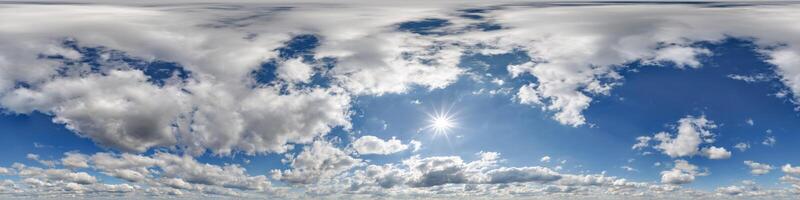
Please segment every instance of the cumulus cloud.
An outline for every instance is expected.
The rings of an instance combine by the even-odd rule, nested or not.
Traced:
[[[308,82],[314,72],[312,66],[302,62],[302,58],[296,58],[298,59],[293,59],[286,61],[277,68],[277,77],[290,82],[299,82],[301,83]]]
[[[349,170],[354,167],[362,164],[362,160],[352,157],[329,142],[317,140],[308,146],[304,147],[302,152],[297,155],[289,155],[285,161],[292,168],[285,170],[272,170],[272,178],[294,184],[310,184],[318,182],[323,179],[327,179]]]
[[[750,148],[750,145],[747,143],[736,143],[738,144],[734,145],[734,148],[738,149],[739,151],[743,152]]]
[[[352,142],[352,146],[358,153],[363,155],[370,154],[380,154],[384,155],[391,154],[403,151],[409,148],[409,145],[401,143],[403,142],[393,137],[388,140],[383,140],[377,137],[368,135],[367,136],[363,136]],[[415,149],[419,149],[415,145]]]
[[[545,162],[545,163],[550,161],[551,159],[551,157],[547,156],[543,156],[540,160],[540,162]]]
[[[28,44],[14,42],[13,52],[4,47],[0,56],[3,70],[1,103],[3,107],[13,112],[26,114],[37,111],[54,116],[54,122],[65,124],[69,129],[102,145],[130,152],[142,152],[153,147],[169,147],[178,145],[198,154],[207,149],[220,154],[227,154],[239,150],[249,153],[284,152],[288,143],[308,143],[315,136],[327,133],[332,127],[349,125],[347,117],[349,98],[325,88],[313,89],[292,89],[282,92],[275,88],[251,87],[249,75],[291,36],[289,32],[270,34],[251,40],[242,39],[240,30],[212,29],[208,25],[217,19],[189,14],[193,12],[168,12],[159,7],[101,6],[67,6],[61,5],[39,6],[18,4],[1,8],[25,15],[3,12],[3,24],[23,32],[3,31],[0,35],[3,41],[26,40]],[[175,63],[177,68],[192,75],[155,85],[154,69],[136,65],[162,61]],[[282,78],[298,80],[310,72],[290,66],[294,71],[279,70]],[[37,17],[34,11],[49,10],[54,12],[47,17],[53,20],[29,20]],[[102,48],[97,58],[80,51],[86,48]],[[76,20],[85,15],[107,16],[92,19]],[[39,59],[44,55],[61,58],[64,62],[52,59]],[[80,60],[98,60],[95,66]],[[13,82],[23,83],[26,87],[13,87]],[[43,28],[39,29],[20,28],[29,25]],[[65,45],[62,38],[69,38],[70,45]],[[285,117],[285,113],[292,113],[294,117]],[[278,112],[277,108],[293,110]]]
[[[750,169],[750,173],[754,175],[763,175],[769,173],[773,168],[773,166],[766,164],[756,162],[748,160],[744,161],[745,166],[746,164]]]
[[[35,185],[39,186],[43,186],[54,183],[73,183],[85,185],[92,184],[97,182],[97,178],[85,172],[74,172],[70,170],[64,169],[44,169],[36,167],[31,167],[16,163],[14,167],[18,172],[17,175],[23,177],[27,179]]]
[[[89,157],[83,154],[82,154],[75,152],[68,152],[64,153],[65,157],[62,158],[61,161],[62,165],[69,168],[85,168],[89,167],[88,163]]]
[[[718,147],[710,146],[712,147],[704,148],[701,151],[702,155],[707,157],[710,159],[726,159],[731,157],[731,152],[722,147]]]
[[[508,168],[501,168],[488,171],[487,174],[490,178],[489,183],[503,183],[526,182],[548,182],[555,181],[561,179],[562,176],[548,168],[540,167],[536,166],[536,167]]]
[[[409,146],[410,144],[412,148],[412,152],[416,152],[420,150],[421,149],[422,143],[419,141],[415,140],[411,140],[409,143]]]
[[[538,166],[527,166],[513,167],[501,166],[502,160],[499,153],[493,152],[479,152],[478,159],[471,161],[464,161],[460,156],[437,156],[429,157],[413,156],[405,160],[400,164],[369,165],[364,170],[356,170],[353,175],[343,179],[345,183],[350,183],[348,190],[358,193],[377,193],[381,194],[425,190],[440,191],[447,188],[463,188],[455,192],[465,195],[484,190],[489,191],[498,191],[498,193],[479,193],[474,195],[498,195],[507,193],[521,195],[526,194],[557,193],[576,194],[591,188],[601,188],[620,192],[641,189],[649,190],[649,184],[629,181],[624,179],[600,174],[565,174],[546,167]],[[336,186],[333,185],[325,185],[317,187],[328,188]],[[514,186],[523,186],[518,189]]]
[[[676,6],[660,6],[657,11],[652,7],[639,7],[632,9],[622,6],[569,8],[565,7],[550,7],[532,12],[526,7],[497,11],[496,20],[503,25],[511,28],[493,33],[474,34],[483,39],[503,35],[497,40],[498,46],[516,44],[527,50],[534,61],[508,68],[512,75],[528,73],[536,77],[538,83],[519,87],[518,97],[522,103],[532,104],[556,112],[554,119],[566,125],[581,125],[587,122],[581,112],[588,108],[594,96],[607,94],[616,84],[620,78],[617,72],[633,61],[658,64],[672,64],[679,68],[687,67],[696,68],[702,65],[700,58],[714,53],[690,44],[701,41],[718,41],[728,37],[757,38],[756,45],[777,68],[781,81],[795,93],[800,90],[797,66],[799,59],[796,40],[787,36],[797,33],[773,24],[792,24],[796,23],[777,16],[794,16],[794,6],[768,7],[753,10],[741,9],[710,9]],[[585,23],[570,23],[577,19],[595,19],[609,17],[615,20],[602,20]],[[777,44],[789,44],[784,48],[768,48]],[[708,16],[708,12],[719,14],[712,17]],[[764,17],[765,12],[776,18]],[[748,27],[762,27],[758,31]],[[637,17],[647,14],[647,18]]]
[[[649,142],[652,138],[648,136],[640,136],[636,138],[637,141],[639,141],[630,148],[637,150],[640,150],[644,148],[649,146]]]
[[[141,71],[113,71],[106,75],[90,75],[86,77],[64,78],[51,81],[40,86],[36,89],[19,88],[1,98],[2,104],[13,111],[21,113],[29,113],[35,110],[55,115],[54,122],[64,124],[70,129],[84,136],[91,138],[101,144],[118,148],[128,151],[143,151],[151,147],[160,145],[164,146],[173,145],[176,141],[171,131],[171,127],[182,106],[178,99],[183,92],[176,88],[160,88],[146,82],[147,78]]]
[[[200,162],[188,155],[181,156],[162,152],[157,152],[149,156],[130,154],[126,153],[116,154],[102,152],[91,155],[87,155],[74,152],[68,152],[61,158],[64,169],[55,168],[44,169],[17,163],[13,165],[14,176],[20,177],[22,183],[37,191],[24,191],[24,196],[31,192],[38,192],[37,197],[58,194],[62,194],[65,190],[72,194],[99,195],[130,193],[160,195],[178,195],[188,191],[210,194],[237,196],[248,191],[261,192],[271,192],[274,188],[271,183],[265,175],[250,176],[244,168],[236,164],[217,165]],[[89,174],[90,170],[129,182],[127,183],[113,184],[103,183],[101,179]],[[73,171],[78,169],[82,171]]]
[[[754,181],[745,180],[747,181],[742,181],[742,185],[734,185],[722,187],[720,187],[716,189],[717,193],[725,195],[734,196],[762,196],[765,194],[760,192],[761,188],[757,187],[757,186]]]
[[[409,167],[411,176],[409,180],[410,185],[417,187],[428,187],[452,183],[466,183],[469,177],[466,171],[467,166],[461,158],[456,156],[442,157],[433,157],[421,158],[416,156],[405,160],[404,159],[403,164]]]
[[[12,174],[13,170],[12,172],[11,169],[3,167],[0,167],[0,175],[8,175]]]
[[[715,135],[710,130],[717,127],[715,123],[709,120],[704,116],[697,117],[693,116],[688,116],[678,120],[677,132],[673,138],[673,134],[666,132],[660,132],[651,137],[660,143],[652,147],[671,157],[681,157],[698,155],[702,155],[712,159],[725,159],[730,157],[732,153],[721,147],[710,146],[701,148],[701,144],[706,143],[713,143]],[[645,136],[641,136],[636,139],[640,141],[631,148],[635,149],[641,149],[649,146],[650,137]]]
[[[666,184],[670,184],[677,185],[690,183],[694,181],[696,176],[704,176],[708,174],[707,172],[702,172],[698,171],[698,167],[689,163],[688,161],[684,160],[675,160],[674,166],[671,170],[663,171],[661,173],[661,182]]]
[[[42,165],[52,168],[53,167],[57,164],[57,161],[50,160],[46,160],[40,159],[39,155],[37,154],[32,154],[30,153],[26,155],[26,157],[27,159],[35,161]]]
[[[201,163],[196,160],[192,157],[187,155],[181,156],[165,153],[156,153],[152,158],[158,161],[157,164],[162,172],[161,176],[169,178],[179,178],[189,183],[205,185],[218,186],[229,188],[235,188],[245,190],[250,190],[263,191],[269,189],[271,183],[267,179],[266,175],[250,176],[243,167],[236,165],[230,165],[220,166]]]
[[[800,176],[800,167],[792,167],[792,165],[791,164],[787,164],[783,166],[782,165],[781,169],[784,173],[793,175]]]

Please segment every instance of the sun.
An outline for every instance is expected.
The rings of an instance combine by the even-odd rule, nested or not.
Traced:
[[[454,126],[454,122],[450,118],[450,116],[446,116],[442,115],[443,116],[435,116],[435,117],[431,119],[431,126],[435,132],[446,132]]]
[[[446,135],[457,125],[453,117],[449,112],[442,111],[438,111],[432,114],[429,114],[430,119],[429,120],[429,125],[425,128],[430,130],[436,135]]]

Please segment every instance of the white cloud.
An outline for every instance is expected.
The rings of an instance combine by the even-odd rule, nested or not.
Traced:
[[[163,172],[160,176],[171,178],[180,178],[189,183],[216,186],[221,186],[227,188],[234,188],[246,190],[266,191],[271,184],[265,175],[252,176],[248,175],[245,169],[238,165],[230,165],[220,166],[201,163],[187,155],[181,156],[165,153],[156,153],[152,158],[158,160],[157,164]]]
[[[661,182],[666,184],[670,184],[677,185],[690,183],[694,181],[696,176],[703,176],[708,173],[702,173],[698,171],[698,167],[689,163],[684,160],[675,160],[675,165],[671,170],[663,171],[661,173]]]
[[[4,95],[0,100],[4,106],[15,112],[22,113],[29,113],[35,110],[55,115],[54,122],[65,124],[70,129],[103,145],[114,147],[127,151],[144,151],[150,147],[174,145],[176,140],[172,132],[172,124],[184,106],[179,99],[185,94],[175,87],[160,88],[147,82],[147,77],[140,71],[119,71],[115,70],[106,75],[90,75],[85,77],[61,78],[45,83],[34,89],[21,88]]]
[[[368,135],[367,136],[363,136],[352,142],[353,147],[358,153],[363,155],[370,154],[380,154],[384,155],[391,154],[399,152],[406,150],[409,146],[407,144],[403,144],[400,140],[396,139],[393,137],[388,140],[383,140],[377,137]]]
[[[735,148],[742,152],[743,152],[750,148],[750,145],[747,143],[738,143],[733,147]]]
[[[655,61],[660,61],[673,62],[676,66],[680,68],[686,66],[693,68],[700,68],[700,62],[695,57],[712,54],[708,49],[703,49],[691,47],[681,46],[669,46],[665,48],[658,49],[654,58],[652,59]]]
[[[11,175],[13,171],[11,169],[3,167],[0,167],[0,175]]]
[[[292,168],[283,171],[277,170],[272,170],[272,178],[294,184],[310,184],[318,182],[321,180],[331,178],[356,166],[362,164],[362,160],[352,157],[329,142],[323,141],[316,141],[308,146],[304,147],[302,152],[297,155],[289,155],[285,161]]]
[[[746,120],[746,123],[751,126],[755,125],[754,124],[754,120],[750,118]]]
[[[85,172],[74,172],[70,170],[62,169],[44,169],[36,167],[30,167],[20,164],[15,166],[16,170],[18,171],[17,175],[21,177],[29,178],[29,182],[33,183],[35,185],[43,186],[48,184],[59,183],[73,183],[86,185],[93,184],[97,182],[97,178]]]
[[[762,144],[768,146],[774,146],[777,141],[774,136],[767,136],[764,140],[763,142],[762,140]]]
[[[35,154],[30,154],[30,153],[26,155],[26,157],[27,159],[36,161],[42,165],[52,168],[53,167],[57,164],[57,161],[48,160],[44,160],[40,159],[39,155]]]
[[[464,183],[468,182],[468,175],[466,171],[467,166],[460,157],[453,156],[445,157],[435,157],[419,158],[418,155],[402,161],[404,165],[408,166],[410,175],[409,184],[414,187],[428,187],[452,183]]]
[[[782,172],[786,173],[787,174],[793,175],[800,176],[800,167],[792,167],[792,165],[791,164],[787,164],[781,167]]]
[[[623,166],[620,168],[630,172],[638,172],[638,170],[632,167],[628,166]]]
[[[734,80],[745,81],[743,82],[749,83],[764,82],[769,81],[775,78],[769,75],[759,73],[759,74],[752,75],[748,75],[730,74],[727,77]],[[750,125],[754,125],[752,119],[748,119],[746,122]]]
[[[167,186],[177,189],[179,189],[190,190],[194,188],[193,185],[187,182],[182,179],[176,178],[164,178],[166,179],[161,179],[161,182]]]
[[[727,159],[731,157],[731,152],[722,147],[718,147],[712,146],[707,148],[703,148],[701,151],[702,155],[707,157],[710,159]]]
[[[716,189],[717,193],[733,196],[745,196],[743,195],[759,196],[758,190],[760,189],[752,185],[748,185],[746,184],[742,186],[733,185],[724,187],[720,187]]]
[[[638,141],[638,142],[631,147],[631,149],[640,150],[644,148],[649,146],[649,142],[652,138],[648,136],[640,136],[635,139]]]
[[[274,49],[281,46],[293,33],[302,32],[298,26],[273,29],[285,21],[272,21],[273,26],[263,24],[241,29],[211,28],[219,17],[247,13],[224,13],[190,6],[174,10],[161,7],[101,6],[97,5],[75,6],[56,5],[42,6],[16,4],[5,7],[1,18],[5,31],[14,26],[18,32],[0,31],[0,41],[28,41],[8,43],[0,50],[1,76],[2,106],[14,112],[27,114],[33,111],[40,111],[54,116],[56,122],[66,124],[70,129],[103,145],[131,152],[142,152],[153,147],[185,146],[196,155],[207,149],[225,155],[240,150],[249,153],[284,152],[290,143],[308,143],[316,136],[327,133],[332,127],[348,126],[349,97],[332,89],[291,89],[280,93],[277,88],[252,87],[250,75],[262,62],[275,55]],[[119,50],[146,61],[158,60],[173,61],[192,74],[187,80],[168,82],[160,87],[147,82],[149,77],[121,62],[101,61],[100,69],[104,74],[90,73],[87,65],[77,65],[64,76],[56,76],[61,63],[36,57],[42,54],[57,55],[75,59],[83,56],[73,50],[61,46],[59,38],[73,38],[78,44],[91,47],[98,46]],[[307,73],[281,73],[280,77],[296,80]],[[264,33],[253,39],[241,39],[246,32]],[[41,10],[52,11],[47,17],[53,20],[39,20]],[[31,87],[12,88],[10,84],[16,82],[25,83]],[[103,17],[77,19],[87,15]],[[310,19],[305,24],[318,22]],[[183,12],[192,10],[205,12]]]
[[[707,119],[703,116],[698,117],[689,116],[680,119],[677,129],[677,136],[673,138],[670,133],[664,132],[659,133],[654,136],[655,140],[661,142],[653,148],[661,150],[665,154],[671,157],[677,157],[692,156],[700,153],[700,144],[713,142],[714,134],[709,130],[716,128],[714,122]],[[720,149],[713,149],[718,151]]]
[[[88,163],[89,157],[83,154],[78,153],[74,152],[68,152],[64,153],[65,157],[61,159],[61,163],[66,167],[71,168],[85,168],[89,167]]]
[[[308,82],[314,72],[313,67],[307,64],[302,62],[302,58],[295,58],[297,59],[292,59],[285,61],[280,65],[276,68],[277,77],[292,83],[296,82],[303,83]]]
[[[554,171],[548,168],[535,166],[535,167],[507,168],[500,168],[491,170],[486,173],[490,178],[489,183],[495,184],[498,183],[530,182],[550,182],[555,181],[561,179],[561,175]]]
[[[107,153],[98,153],[90,156],[90,162],[92,166],[107,175],[131,182],[139,182],[145,180],[151,172],[148,168],[155,166],[159,161],[150,157],[143,156],[125,153],[121,155],[115,155]]]
[[[547,167],[537,166],[505,167],[499,165],[503,162],[498,152],[482,152],[477,154],[479,159],[467,163],[458,156],[441,156],[427,157],[413,156],[403,161],[402,165],[389,164],[381,165],[368,165],[365,170],[356,170],[351,177],[345,178],[343,182],[351,184],[344,188],[356,193],[377,194],[402,193],[412,191],[418,191],[433,192],[452,187],[463,188],[454,192],[465,195],[470,195],[471,191],[486,186],[488,191],[502,191],[510,188],[507,192],[519,195],[523,193],[537,193],[533,191],[550,191],[546,193],[566,193],[573,194],[577,190],[583,190],[597,187],[610,190],[624,191],[648,188],[648,184],[628,181],[620,178],[607,176],[603,174],[567,174],[559,173]],[[335,182],[330,185],[324,186],[325,190],[330,190],[341,182]],[[507,194],[504,192],[490,194],[480,193],[474,195],[490,195]],[[545,187],[551,189],[543,190],[538,187]],[[523,188],[511,189],[517,186],[523,186]],[[531,186],[536,186],[536,188],[526,188]]]
[[[754,161],[747,160],[743,163],[746,165],[751,169],[750,173],[754,175],[763,175],[769,173],[773,168],[773,166],[766,164],[754,162]]]
[[[411,140],[409,143],[409,146],[410,144],[412,148],[412,152],[416,152],[420,150],[421,149],[422,143],[419,141],[415,140]]]
[[[540,162],[542,162],[546,163],[550,161],[551,159],[551,157],[547,156],[543,156],[540,160]]]

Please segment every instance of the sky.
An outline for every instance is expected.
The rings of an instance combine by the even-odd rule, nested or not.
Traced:
[[[206,2],[17,1],[0,3],[0,144],[0,199],[172,199],[763,199],[798,199],[800,191],[800,144],[800,135],[800,38],[800,5],[789,2],[671,2],[423,1],[262,2],[258,1]]]

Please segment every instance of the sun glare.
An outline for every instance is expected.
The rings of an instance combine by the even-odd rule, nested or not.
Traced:
[[[433,133],[437,135],[447,135],[450,131],[450,130],[456,126],[456,124],[453,119],[452,115],[447,112],[438,112],[431,115],[429,114],[430,119],[429,122],[430,124],[425,128],[432,130]]]

